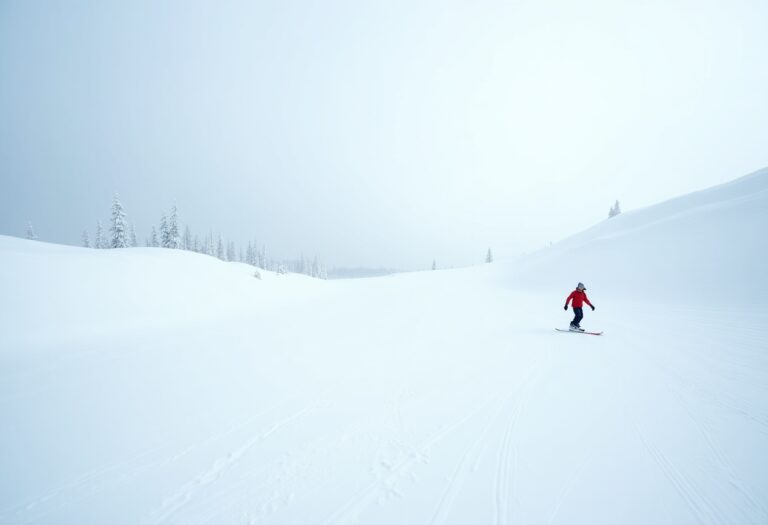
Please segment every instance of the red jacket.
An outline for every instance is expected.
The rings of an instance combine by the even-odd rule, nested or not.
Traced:
[[[572,299],[574,308],[579,308],[583,307],[583,303],[593,306],[587,297],[586,293],[577,289],[578,290],[574,290],[567,298],[565,304],[566,308]]]

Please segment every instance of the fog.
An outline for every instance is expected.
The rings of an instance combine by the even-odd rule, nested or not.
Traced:
[[[705,2],[697,1],[331,2],[65,2],[0,2],[0,234],[21,235],[30,220],[42,240],[78,244],[81,232],[108,220],[111,195],[117,191],[141,242],[175,201],[182,222],[198,233],[217,232],[240,243],[255,239],[279,257],[317,253],[329,265],[413,269],[481,263],[489,246],[498,258],[515,258],[605,219],[616,198],[625,211],[732,179],[768,165],[768,31],[768,3],[763,1]]]

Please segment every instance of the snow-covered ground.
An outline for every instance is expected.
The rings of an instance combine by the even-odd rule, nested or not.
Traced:
[[[768,523],[768,243],[768,169],[728,184],[617,217],[515,264],[502,262],[467,269],[406,274],[370,279],[324,282],[293,275],[253,274],[252,268],[186,252],[156,249],[86,250],[0,236],[0,523],[87,524],[465,524]],[[581,279],[598,310],[586,312],[585,327],[605,330],[603,337],[554,332],[571,318],[562,308],[566,294]]]

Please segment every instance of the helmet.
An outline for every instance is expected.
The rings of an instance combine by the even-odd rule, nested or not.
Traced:
[[[584,290],[586,290],[586,288],[584,284],[580,282],[577,285],[577,289]]]

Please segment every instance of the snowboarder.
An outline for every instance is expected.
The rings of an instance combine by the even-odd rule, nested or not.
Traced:
[[[580,327],[580,322],[583,317],[583,303],[587,303],[594,312],[595,308],[585,294],[586,289],[583,283],[579,282],[576,288],[567,298],[564,306],[564,310],[568,310],[569,302],[573,301],[572,305],[575,316],[570,325],[570,330],[583,332],[585,330]]]

